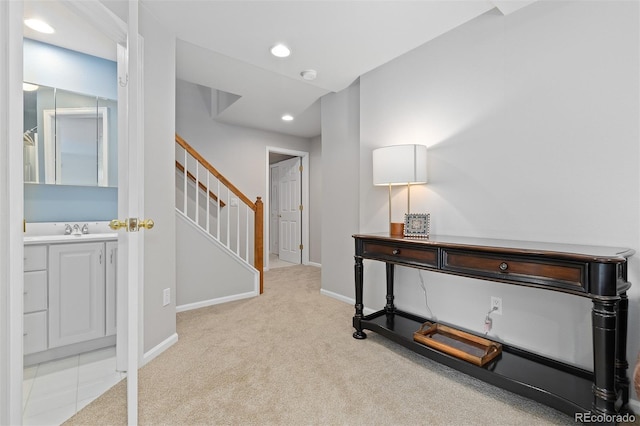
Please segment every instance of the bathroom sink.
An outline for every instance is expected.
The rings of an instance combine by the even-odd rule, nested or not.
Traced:
[[[24,236],[24,243],[29,243],[33,244],[40,243],[54,243],[58,242],[62,243],[73,242],[100,240],[113,240],[117,239],[117,233],[96,233],[92,234],[50,235]]]

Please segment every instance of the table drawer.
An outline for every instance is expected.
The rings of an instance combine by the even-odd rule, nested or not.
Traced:
[[[47,309],[47,271],[32,271],[24,273],[24,313],[28,313]]]
[[[497,254],[479,254],[455,250],[445,249],[443,253],[443,259],[442,270],[449,271],[482,277],[493,278],[505,281],[517,281],[571,288],[585,288],[586,278],[586,264],[575,262],[550,261],[543,259],[509,256],[504,256]]]
[[[421,249],[409,248],[400,245],[390,245],[364,242],[363,256],[387,261],[388,260],[428,266],[437,267],[437,248],[426,247]]]
[[[24,246],[24,271],[43,270],[47,268],[47,246],[43,245],[39,246]]]

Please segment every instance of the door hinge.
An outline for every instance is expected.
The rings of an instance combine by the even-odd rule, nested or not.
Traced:
[[[303,205],[299,205],[299,210],[302,211],[303,211]]]
[[[299,171],[302,172],[303,171],[303,167],[301,164],[299,167]]]
[[[301,250],[303,250],[303,246],[301,243],[299,246],[300,251]]]

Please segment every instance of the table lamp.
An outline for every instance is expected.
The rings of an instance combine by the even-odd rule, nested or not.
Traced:
[[[390,234],[396,236],[403,235],[404,223],[393,223],[391,213],[392,206],[391,197],[392,186],[399,185],[407,185],[408,190],[407,197],[407,213],[411,213],[410,208],[410,188],[411,184],[427,183],[427,147],[423,145],[412,145],[396,145],[375,149],[373,152],[373,182],[375,186],[388,185],[389,189],[389,214]]]

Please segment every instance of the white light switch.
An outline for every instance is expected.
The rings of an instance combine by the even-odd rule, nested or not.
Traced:
[[[171,299],[170,288],[167,288],[163,290],[163,306],[166,306],[170,304]]]

